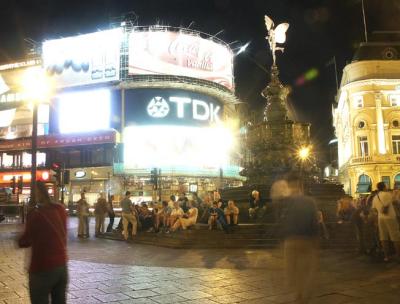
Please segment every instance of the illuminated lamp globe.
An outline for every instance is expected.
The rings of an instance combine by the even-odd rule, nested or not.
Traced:
[[[299,158],[304,161],[304,160],[308,159],[308,158],[310,155],[310,148],[308,147],[303,147],[299,149],[298,154]]]

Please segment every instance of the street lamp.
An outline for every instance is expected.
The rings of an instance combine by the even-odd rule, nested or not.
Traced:
[[[304,162],[308,161],[310,159],[311,153],[311,146],[302,146],[304,147],[300,147],[297,152],[297,156],[300,161],[300,175],[303,180],[304,166]]]
[[[27,101],[31,103],[32,107],[32,112],[33,116],[32,120],[31,151],[31,174],[30,197],[30,204],[35,206],[36,202],[36,183],[37,149],[37,135],[38,113],[38,104],[45,101],[49,99],[50,93],[50,84],[44,70],[40,67],[32,67],[27,69],[22,79],[21,83],[24,96]]]

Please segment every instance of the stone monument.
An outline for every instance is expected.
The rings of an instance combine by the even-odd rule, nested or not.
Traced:
[[[297,122],[289,119],[289,113],[287,103],[287,97],[290,92],[289,88],[280,83],[279,72],[276,62],[276,53],[279,51],[283,52],[284,48],[276,44],[282,45],[286,39],[286,32],[289,27],[289,23],[282,23],[275,27],[271,18],[265,15],[265,22],[268,33],[267,39],[273,59],[270,76],[270,81],[261,94],[267,101],[264,109],[263,120],[256,123],[248,127],[244,140],[246,144],[248,158],[243,165],[244,168],[241,174],[247,177],[247,184],[257,184],[270,185],[276,177],[290,171],[310,171],[312,165],[309,159],[299,158],[299,152],[302,148],[310,150],[310,124]]]

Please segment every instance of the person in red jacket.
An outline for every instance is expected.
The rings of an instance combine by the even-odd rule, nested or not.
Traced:
[[[66,242],[67,240],[67,215],[63,205],[51,202],[46,186],[43,182],[38,181],[36,188],[36,199],[37,205],[28,212],[27,220],[24,232],[18,241],[18,245],[22,248],[26,248],[31,247],[31,258],[29,270],[29,291],[32,304],[45,304],[49,303],[49,296],[52,304],[62,304],[66,303],[66,293],[68,281],[67,258]]]

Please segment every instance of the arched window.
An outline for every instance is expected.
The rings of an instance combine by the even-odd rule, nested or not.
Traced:
[[[394,189],[400,189],[400,173],[398,174],[394,177]]]
[[[358,180],[357,189],[356,193],[366,193],[371,192],[372,184],[371,178],[367,175],[365,174],[361,174],[363,175],[360,175]]]

